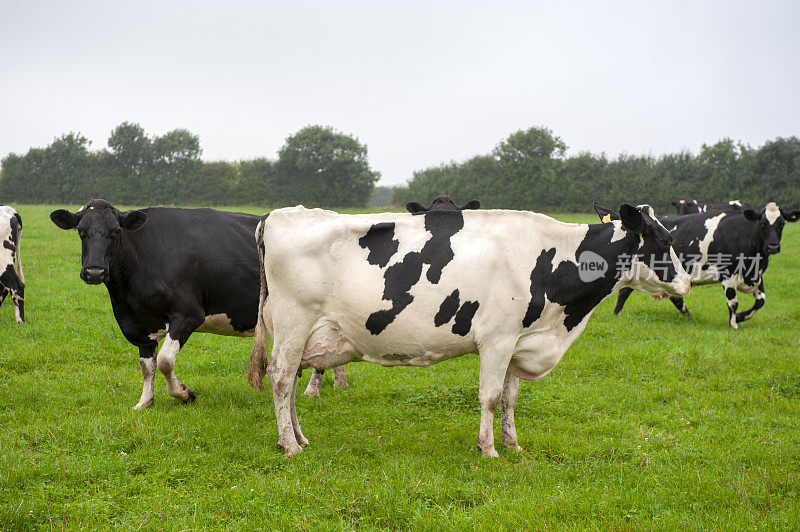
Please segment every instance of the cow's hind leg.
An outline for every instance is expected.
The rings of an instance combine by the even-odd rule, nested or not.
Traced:
[[[155,356],[157,345],[156,341],[153,344],[139,347],[139,359],[143,377],[143,388],[140,400],[133,408],[138,410],[152,407],[154,403],[154,383],[156,368],[156,358]]]
[[[10,295],[15,307],[15,318],[18,323],[24,323],[24,285],[11,265],[9,265],[0,275],[0,287],[3,287],[3,293]]]
[[[324,370],[313,369],[312,373],[307,386],[303,394],[310,397],[317,397],[319,396],[324,374]]]
[[[633,289],[629,288],[623,288],[619,290],[617,302],[614,310],[614,314],[618,315],[622,310],[626,301],[633,291]]]
[[[502,418],[502,441],[504,445],[518,452],[523,451],[519,445],[515,423],[514,410],[517,402],[519,391],[519,379],[509,371],[507,371],[503,387],[503,391],[501,400]]]
[[[296,395],[296,385],[298,377],[295,375],[295,381],[293,385],[293,390],[291,394],[291,417],[294,434],[298,444],[302,447],[306,447],[309,443],[303,434],[300,427],[298,418],[297,418],[295,397]]]
[[[691,316],[690,312],[684,301],[683,297],[677,296],[671,296],[669,299],[678,310],[683,314],[687,316]]]
[[[513,344],[505,346],[479,347],[480,366],[479,389],[479,399],[481,407],[481,416],[478,447],[486,457],[497,457],[499,453],[495,450],[493,426],[494,414],[500,403],[504,387],[504,383],[512,353]]]
[[[178,322],[174,321],[170,322],[168,332],[159,351],[157,359],[157,366],[164,376],[166,380],[168,392],[170,396],[177,398],[184,402],[191,402],[195,400],[196,396],[195,392],[177,379],[174,372],[174,367],[178,353],[188,339],[191,334],[202,321],[202,319],[192,324],[184,320]]]
[[[765,294],[763,281],[761,281],[757,290],[754,294],[755,301],[753,307],[746,311],[741,312],[736,315],[736,323],[751,319],[754,315],[760,308],[764,306],[765,302]]]
[[[293,402],[297,380],[297,372],[300,366],[303,350],[311,330],[311,325],[304,326],[298,320],[291,323],[282,323],[276,321],[272,355],[267,366],[267,372],[269,376],[273,395],[278,433],[277,447],[284,450],[286,456],[294,456],[302,450],[297,437],[298,433],[302,435]],[[303,310],[293,312],[289,309],[283,308],[288,316],[303,316]]]
[[[337,387],[347,388],[349,387],[346,375],[345,365],[341,365],[334,368],[334,387],[339,386]]]

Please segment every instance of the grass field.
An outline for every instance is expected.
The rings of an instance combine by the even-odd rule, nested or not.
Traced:
[[[773,259],[766,275],[767,305],[737,331],[730,330],[721,286],[697,287],[686,300],[695,317],[684,318],[669,304],[634,293],[620,317],[612,315],[613,299],[605,302],[553,373],[541,382],[522,384],[516,417],[523,454],[500,450],[498,414],[495,420],[500,459],[484,459],[475,448],[479,421],[477,356],[470,355],[427,368],[385,368],[368,364],[348,365],[349,390],[333,389],[329,371],[319,399],[302,397],[307,371],[298,390],[298,413],[311,446],[292,460],[275,450],[277,435],[271,395],[248,388],[244,374],[252,342],[244,339],[195,334],[178,357],[176,375],[199,394],[196,404],[184,405],[167,396],[163,376],[156,374],[156,406],[145,412],[131,410],[142,390],[137,350],[124,340],[114,320],[105,287],[84,285],[79,279],[80,245],[76,233],[58,230],[49,220],[50,206],[22,206],[27,325],[16,325],[9,301],[0,310],[0,529],[356,529],[679,529],[800,529],[800,262],[800,223],[786,227],[781,254]],[[569,215],[560,220],[594,222],[595,217]],[[753,297],[740,296],[740,305],[749,309]]]

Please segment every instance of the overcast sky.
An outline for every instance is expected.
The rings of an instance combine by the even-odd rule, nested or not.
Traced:
[[[111,130],[123,121],[138,122],[152,135],[183,127],[200,136],[204,160],[274,157],[288,136],[309,124],[330,125],[368,145],[371,166],[382,174],[381,185],[405,182],[415,170],[488,152],[512,132],[534,126],[547,126],[569,146],[569,152],[659,153],[698,148],[727,136],[757,146],[770,138],[800,135],[800,2],[568,2],[421,2],[335,1],[249,2],[223,1],[49,2],[0,0],[0,156],[47,144],[65,132],[76,131],[91,139],[93,149],[104,148]]]

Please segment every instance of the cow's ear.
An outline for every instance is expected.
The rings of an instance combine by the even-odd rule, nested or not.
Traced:
[[[786,213],[787,212],[782,212],[782,214],[784,218],[787,222],[794,222],[798,221],[799,218],[800,220],[800,209],[796,209]]]
[[[79,222],[79,218],[65,209],[58,209],[50,213],[50,219],[55,225],[62,229],[67,230],[76,228]]]
[[[760,220],[762,214],[757,212],[752,209],[746,209],[742,211],[742,213],[747,220],[755,222]]]
[[[410,202],[406,204],[406,208],[410,213],[415,214],[422,212],[424,212],[427,210],[424,206],[417,202]]]
[[[462,206],[459,208],[462,210],[472,210],[479,209],[480,207],[480,201],[478,200],[471,200],[466,203]]]
[[[645,228],[645,222],[641,212],[636,208],[629,204],[620,204],[619,214],[623,227],[635,233],[643,233]]]
[[[136,210],[121,213],[120,225],[122,228],[133,231],[139,229],[147,220],[147,216],[144,212]]]
[[[601,206],[596,202],[594,202],[594,208],[603,223],[609,222],[612,220],[618,220],[619,216],[613,211],[605,207]]]

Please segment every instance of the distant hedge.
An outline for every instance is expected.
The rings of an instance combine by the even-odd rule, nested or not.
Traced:
[[[415,172],[408,184],[394,189],[393,203],[400,204],[447,194],[460,203],[477,197],[486,208],[507,208],[557,212],[585,212],[591,210],[593,201],[613,207],[622,202],[634,204],[649,203],[660,213],[674,213],[669,203],[680,198],[720,201],[739,199],[761,207],[768,201],[777,201],[781,206],[800,207],[800,140],[796,137],[774,139],[755,149],[726,138],[712,145],[703,145],[697,156],[687,152],[657,156],[622,155],[613,159],[585,152],[565,157],[566,144],[546,128],[532,128],[511,135],[497,146],[491,154],[477,156],[461,163],[451,163]]]
[[[126,122],[114,129],[109,137],[107,149],[91,152],[87,138],[75,133],[63,135],[44,148],[32,148],[24,155],[10,154],[3,158],[0,179],[0,203],[83,203],[93,198],[103,198],[115,203],[143,205],[171,204],[184,205],[223,205],[254,204],[276,206],[302,203],[312,206],[365,206],[380,175],[370,169],[367,158],[367,148],[355,138],[322,126],[309,126],[288,138],[276,161],[263,158],[234,162],[220,161],[202,162],[199,138],[185,129],[177,129],[159,137],[149,137],[139,125]]]

